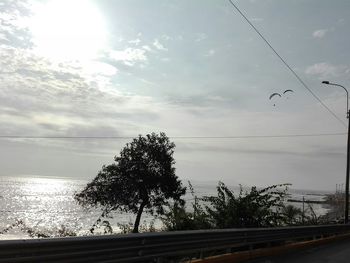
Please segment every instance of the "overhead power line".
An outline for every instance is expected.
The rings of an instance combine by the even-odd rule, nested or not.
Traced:
[[[232,0],[228,0],[231,4],[239,13],[245,20],[254,30],[263,40],[276,55],[289,70],[297,79],[302,85],[305,89],[307,89],[316,100],[321,103],[322,106],[332,115],[345,127],[347,127],[344,121],[340,118],[316,95],[300,77],[289,65],[273,47],[270,43],[245,15],[242,12],[238,7],[237,5],[232,2]]]
[[[321,133],[317,134],[294,134],[274,135],[253,135],[233,136],[197,136],[189,137],[191,136],[185,137],[180,137],[182,136],[175,137],[171,137],[169,138],[176,139],[252,139],[257,138],[255,139],[272,138],[280,138],[301,137],[315,137],[330,136],[334,136],[347,135],[347,133]]]
[[[174,139],[188,139],[198,140],[221,139],[250,139],[279,138],[302,137],[311,137],[334,136],[339,136],[348,134],[346,133],[314,133],[312,134],[293,134],[271,135],[248,135],[238,136],[240,135],[234,136],[169,136],[169,138]],[[0,135],[0,139],[68,139],[66,140],[73,139],[82,139],[97,140],[102,139],[100,140],[121,139],[132,139],[136,136],[36,136],[6,135]]]

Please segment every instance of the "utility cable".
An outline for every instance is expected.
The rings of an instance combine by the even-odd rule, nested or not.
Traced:
[[[232,0],[228,0],[231,4],[239,13],[245,20],[254,30],[263,40],[276,55],[297,79],[302,85],[303,87],[307,89],[316,100],[321,103],[322,106],[340,122],[341,122],[344,127],[347,127],[344,121],[341,119],[317,96],[307,85],[299,76],[279,54],[273,47],[269,42],[260,32],[253,24],[242,12],[238,7],[237,5],[232,2]]]
[[[279,138],[302,137],[311,137],[334,136],[338,136],[345,135],[348,133],[316,133],[312,134],[293,134],[271,135],[254,135],[232,136],[169,136],[170,139],[188,139],[199,140],[220,139],[250,139]],[[0,135],[0,139],[69,139],[92,139],[90,140],[101,139],[105,140],[114,139],[131,139],[136,138],[131,136],[32,136],[10,135]]]

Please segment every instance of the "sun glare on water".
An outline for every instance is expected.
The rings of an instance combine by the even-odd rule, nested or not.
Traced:
[[[30,21],[29,27],[32,33],[36,52],[41,55],[56,60],[87,60],[97,58],[99,50],[102,50],[106,43],[106,27],[103,17],[97,8],[88,0],[50,0],[44,3],[36,4],[33,8],[34,15]]]
[[[38,197],[43,198],[47,195],[55,195],[65,191],[65,190],[68,186],[67,182],[63,179],[43,178],[37,178],[33,177],[35,178],[27,178],[23,179],[24,184],[21,187],[21,192],[29,195]]]

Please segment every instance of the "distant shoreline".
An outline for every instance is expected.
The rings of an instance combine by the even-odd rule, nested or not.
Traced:
[[[301,203],[305,202],[303,203],[316,204],[328,204],[328,202],[327,201],[323,201],[309,200],[303,200],[291,199],[287,199],[287,202]]]

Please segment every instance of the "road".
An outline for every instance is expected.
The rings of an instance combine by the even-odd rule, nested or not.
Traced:
[[[279,256],[271,257],[267,257],[259,259],[249,261],[249,263],[304,263],[350,263],[350,239],[345,239],[347,240],[342,240],[331,242],[328,244],[320,245],[316,247],[290,252]]]

